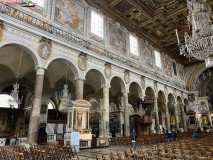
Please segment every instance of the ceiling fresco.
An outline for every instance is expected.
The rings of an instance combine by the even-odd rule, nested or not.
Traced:
[[[191,32],[189,28],[190,28],[188,24],[187,17],[188,13],[186,0],[85,0],[88,4],[99,9],[107,16],[113,19],[118,22],[122,25],[126,27],[130,31],[136,33],[137,36],[145,39],[154,46],[158,48],[163,52],[167,54],[172,58],[176,59],[176,61],[182,64],[186,64],[190,63],[188,59],[184,57],[179,54],[179,49],[177,45],[177,41],[175,31],[175,29],[178,29],[181,42],[184,42],[184,36],[185,32]],[[206,1],[213,7],[213,0]]]

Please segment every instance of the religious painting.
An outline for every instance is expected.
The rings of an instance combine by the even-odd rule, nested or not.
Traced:
[[[121,30],[117,28],[111,24],[109,24],[109,43],[113,48],[122,52],[126,52],[126,34]]]
[[[181,80],[184,80],[184,69],[183,68],[179,68],[179,76]]]
[[[52,51],[51,47],[48,43],[44,42],[42,43],[41,43],[38,49],[38,52],[41,58],[46,60],[51,56],[52,52]]]
[[[87,60],[85,56],[80,56],[78,61],[78,65],[81,71],[82,71],[86,70],[87,66]]]
[[[55,21],[60,24],[63,25],[70,27],[71,29],[79,34],[84,34],[84,7],[76,3],[72,0],[56,0],[55,15]]]
[[[202,100],[204,99],[200,100],[202,99],[198,99],[199,109],[198,110],[202,112],[208,111],[209,109],[208,104],[208,100]],[[199,96],[199,98],[200,98],[200,97]]]
[[[143,53],[143,59],[146,65],[150,67],[153,67],[153,59],[152,50],[145,46],[142,53]]]
[[[164,57],[163,60],[164,70],[167,75],[171,77],[172,75],[172,67],[171,62],[168,58]]]
[[[110,78],[112,73],[111,72],[111,66],[107,64],[106,66],[105,64],[105,71],[104,69],[105,76],[109,79]]]
[[[76,119],[75,123],[76,121],[75,125],[75,129],[86,129],[87,123],[87,112],[81,112],[77,111],[76,115]]]
[[[145,81],[145,77],[141,77],[141,83],[142,89],[145,89],[146,86]]]
[[[8,118],[7,114],[3,113],[1,113],[0,116],[0,130],[5,130],[6,128],[7,122],[7,118]]]
[[[208,125],[209,123],[208,116],[207,115],[203,115],[202,118],[202,122],[204,125]]]
[[[0,41],[4,40],[3,39],[3,30],[0,26]]]
[[[129,72],[125,72],[124,75],[124,79],[127,84],[130,82],[130,76]]]

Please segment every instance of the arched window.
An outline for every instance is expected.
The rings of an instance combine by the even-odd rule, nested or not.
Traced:
[[[43,7],[44,7],[44,0],[31,0],[32,2],[37,4],[38,6]]]
[[[14,97],[11,96],[6,94],[1,94],[0,97],[0,108],[18,108],[18,104],[13,102],[15,101]]]
[[[55,109],[55,107],[54,103],[50,100],[48,105],[48,109]]]

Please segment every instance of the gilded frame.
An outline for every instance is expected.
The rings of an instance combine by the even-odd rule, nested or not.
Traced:
[[[75,124],[75,129],[81,130],[86,129],[87,129],[87,125],[88,121],[87,112],[85,111],[76,111],[76,116],[75,114],[76,118],[75,116],[76,119]],[[84,116],[85,120],[84,127],[83,124],[83,117],[82,117],[81,122],[79,122],[80,118],[79,115],[81,114],[83,116]],[[79,127],[79,125],[80,123],[81,125],[80,126],[83,126],[81,127]]]
[[[106,78],[110,79],[109,78],[111,77],[112,73],[111,66],[109,65],[105,65],[104,73],[105,73]],[[106,69],[109,68],[110,70],[110,75],[108,77],[107,74]]]
[[[124,79],[127,85],[128,84],[130,83],[130,76],[129,72],[125,72],[124,75]],[[126,76],[128,76],[128,80],[127,81]]]
[[[38,52],[40,57],[45,60],[49,59],[52,55],[52,50],[51,46],[47,43],[46,42],[42,42],[39,46],[38,48]],[[41,48],[43,45],[47,45],[49,48],[50,53],[48,57],[44,57],[41,53]]]
[[[80,56],[78,60],[78,66],[81,71],[85,71],[87,68],[87,58],[84,56]],[[86,64],[85,63],[83,67],[82,65],[82,62],[84,62],[80,59],[84,59]]]
[[[0,26],[0,41],[4,40],[3,39],[3,30]]]

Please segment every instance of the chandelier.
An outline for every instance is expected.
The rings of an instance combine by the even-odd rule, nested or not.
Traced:
[[[205,60],[206,67],[210,67],[213,66],[213,30],[211,8],[209,5],[206,5],[206,0],[187,0],[187,7],[189,11],[187,19],[189,23],[189,29],[190,27],[190,22],[192,25],[192,35],[187,34],[186,32],[184,36],[185,40],[185,44],[180,44],[178,33],[176,28],[176,34],[178,42],[178,44],[180,47],[180,55],[184,55],[186,57],[190,59]]]

